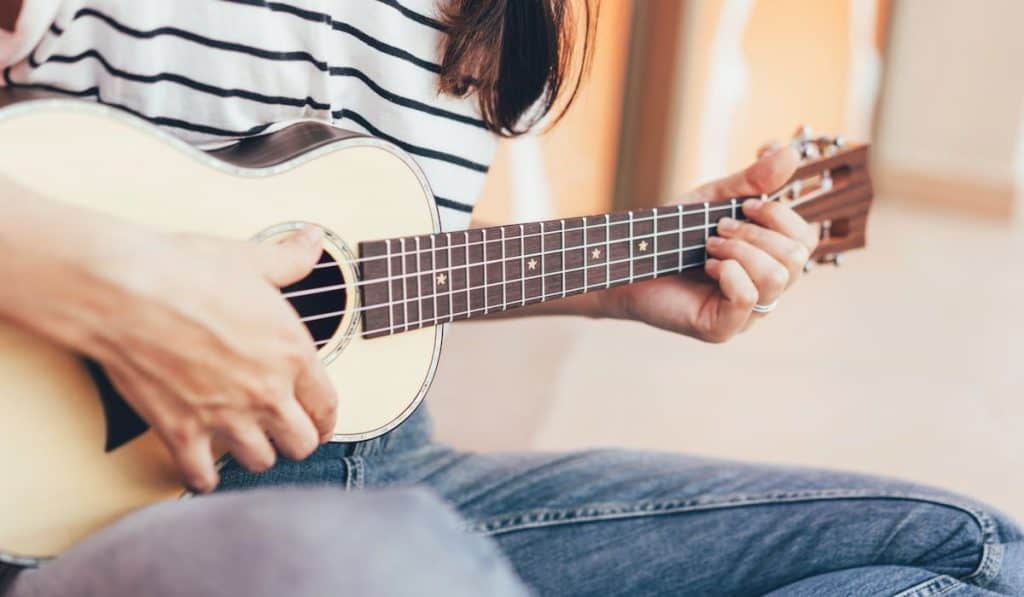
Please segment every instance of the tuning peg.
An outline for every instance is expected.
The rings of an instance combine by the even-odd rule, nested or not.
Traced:
[[[827,254],[821,258],[820,262],[826,264],[830,264],[837,267],[841,266],[842,262],[842,258],[840,253],[831,253]]]
[[[801,158],[805,160],[818,158],[821,154],[817,145],[811,142],[801,143],[800,150]]]

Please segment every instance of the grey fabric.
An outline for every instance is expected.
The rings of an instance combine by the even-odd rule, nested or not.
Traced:
[[[528,593],[490,539],[462,532],[458,517],[446,506],[425,489],[382,490],[348,493],[335,489],[277,489],[223,494],[154,506],[131,515],[86,540],[61,557],[39,569],[20,573],[3,597],[129,597],[144,596],[237,597],[364,595],[405,597],[415,595],[476,596],[522,596]]]

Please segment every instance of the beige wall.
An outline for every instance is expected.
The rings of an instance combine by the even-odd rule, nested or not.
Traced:
[[[1013,201],[1024,177],[1024,160],[1020,156],[1024,142],[1024,65],[1024,38],[1020,31],[1024,18],[1024,3],[1017,0],[988,0],[984,2],[964,2],[957,0],[905,0],[894,5],[889,65],[881,111],[876,152],[877,174],[881,187],[919,201],[955,205],[973,212],[1006,217],[1022,209]]]
[[[486,189],[474,217],[478,222],[495,223],[513,222],[518,219],[514,201],[535,201],[536,197],[515,197],[516,193],[546,192],[551,201],[552,215],[568,216],[607,211],[610,205],[615,180],[620,118],[632,5],[626,1],[606,1],[601,3],[596,35],[597,42],[590,71],[573,106],[562,121],[538,139],[504,141],[493,164]],[[543,163],[543,169],[536,169],[526,155],[526,164],[509,162],[533,151],[539,151],[538,162]],[[512,176],[538,178],[518,186]],[[509,147],[516,143],[520,144],[518,153]]]
[[[677,142],[667,158],[676,167],[665,200],[707,180],[750,164],[758,146],[769,140],[787,140],[798,124],[806,124],[823,133],[855,135],[865,141],[870,131],[860,123],[872,121],[877,60],[888,3],[875,0],[694,0],[686,16],[686,43],[680,47],[682,72],[674,91],[679,113],[672,124]]]

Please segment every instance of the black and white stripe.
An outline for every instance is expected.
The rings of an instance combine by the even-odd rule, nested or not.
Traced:
[[[317,119],[386,139],[405,149],[421,164],[435,192],[446,229],[465,227],[493,155],[496,138],[485,128],[473,99],[445,97],[439,93],[437,55],[445,28],[434,16],[433,0],[351,0],[331,4],[327,14],[322,3],[306,0],[182,0],[172,3],[145,1],[126,3],[115,0],[62,0],[54,23],[25,60],[3,71],[4,85],[40,88],[104,102],[146,119],[194,143],[203,144],[254,135],[299,119]]]

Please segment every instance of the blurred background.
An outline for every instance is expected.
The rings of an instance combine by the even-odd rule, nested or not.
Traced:
[[[728,458],[841,468],[909,478],[976,496],[1024,519],[1024,160],[1024,39],[1024,3],[1017,0],[604,0],[601,9],[594,63],[578,101],[565,119],[547,134],[504,143],[476,218],[482,223],[502,223],[651,206],[748,164],[764,141],[789,138],[798,124],[872,143],[872,171],[877,194],[865,250],[848,254],[842,268],[817,267],[752,331],[724,345],[708,345],[631,323],[559,318],[454,325],[430,400],[442,439],[467,450],[559,450],[603,446],[679,451]]]

